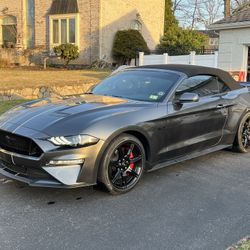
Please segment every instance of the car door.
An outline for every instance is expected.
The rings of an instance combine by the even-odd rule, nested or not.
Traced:
[[[165,132],[164,134],[166,146],[161,150],[161,160],[175,158],[198,151],[212,147],[218,144],[222,137],[224,128],[228,115],[228,103],[227,101],[220,92],[219,87],[219,82],[217,78],[212,76],[203,75],[197,76],[186,79],[178,86],[175,92],[168,102],[167,105],[168,115],[164,121]],[[194,102],[180,103],[178,100],[183,93],[195,93],[199,95],[199,102]],[[226,88],[224,92],[228,91]]]

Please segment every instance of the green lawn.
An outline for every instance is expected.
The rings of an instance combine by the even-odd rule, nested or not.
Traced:
[[[0,104],[0,115],[2,114],[13,107],[20,104],[29,101],[27,100],[21,99],[23,100],[4,101],[1,101]]]
[[[239,242],[236,246],[229,248],[229,250],[250,250],[250,241],[249,237],[246,239],[244,239]]]
[[[244,243],[240,246],[237,248],[235,249],[240,250],[250,250],[250,240],[248,240],[248,241]]]

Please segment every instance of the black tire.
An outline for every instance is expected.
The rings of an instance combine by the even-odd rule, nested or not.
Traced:
[[[98,181],[102,183],[111,194],[115,195],[122,194],[128,192],[134,188],[139,181],[143,175],[146,157],[144,148],[141,142],[135,137],[131,135],[127,134],[122,134],[111,142],[104,154],[100,168],[98,177]]]
[[[244,115],[239,125],[239,126],[234,143],[233,148],[234,151],[242,153],[246,153],[250,152],[250,112]]]

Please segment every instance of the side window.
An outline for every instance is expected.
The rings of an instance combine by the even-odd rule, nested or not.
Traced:
[[[219,79],[218,78],[218,83],[219,93],[225,93],[230,91],[231,90],[224,82]]]
[[[179,96],[184,93],[187,92],[195,93],[199,95],[201,97],[208,96],[212,95],[229,91],[229,88],[221,81],[216,78],[218,77],[207,75],[198,75],[184,80],[179,86],[176,91],[176,95]]]

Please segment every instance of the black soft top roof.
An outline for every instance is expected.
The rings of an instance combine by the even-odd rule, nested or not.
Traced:
[[[184,73],[185,74],[189,77],[191,77],[197,75],[207,75],[216,76],[222,80],[232,90],[241,88],[240,84],[234,80],[232,76],[227,72],[220,69],[207,67],[192,65],[171,64],[165,64],[163,65],[151,65],[136,67],[138,68],[155,69],[159,69],[175,71]]]

